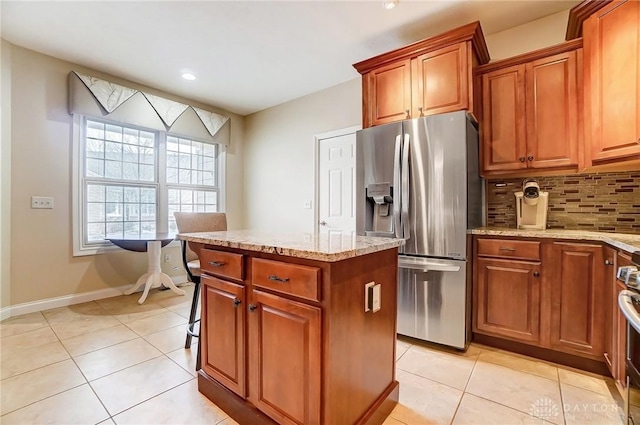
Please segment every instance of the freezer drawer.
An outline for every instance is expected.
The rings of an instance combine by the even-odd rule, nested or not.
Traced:
[[[446,260],[399,256],[398,293],[398,333],[404,335],[465,350],[468,343],[469,306],[467,302],[466,271],[467,265],[466,261]]]

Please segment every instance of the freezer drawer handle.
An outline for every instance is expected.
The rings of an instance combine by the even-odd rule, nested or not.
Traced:
[[[281,278],[275,275],[269,275],[268,278],[269,280],[281,282],[288,282],[289,280],[289,278]]]
[[[429,271],[457,272],[460,271],[460,266],[447,265],[431,263],[414,264],[401,262],[399,264],[399,268],[405,268],[421,270],[426,272]]]

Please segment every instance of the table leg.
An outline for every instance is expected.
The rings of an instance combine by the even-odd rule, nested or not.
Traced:
[[[125,292],[125,295],[130,295],[144,284],[145,286],[142,296],[138,301],[139,304],[143,304],[148,295],[149,291],[152,287],[157,287],[164,284],[174,292],[179,295],[184,295],[185,291],[181,289],[177,288],[169,276],[162,272],[161,267],[161,241],[147,241],[148,271],[142,276],[138,280],[132,288]]]

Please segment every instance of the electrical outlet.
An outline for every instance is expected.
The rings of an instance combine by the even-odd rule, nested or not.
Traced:
[[[369,312],[372,308],[372,304],[373,288],[377,285],[373,281],[366,284],[365,283],[364,290],[365,295],[364,298],[364,310],[365,312]]]
[[[377,285],[374,285],[371,291],[372,291],[371,304],[370,302],[372,312],[376,312],[380,310],[381,308],[381,285],[379,284],[375,284]]]
[[[312,201],[309,200],[304,202],[304,209],[311,209],[312,207]]]
[[[54,204],[53,197],[32,196],[31,199],[31,208],[34,209],[53,209]]]
[[[171,262],[171,254],[167,253],[165,253],[164,258],[164,262],[167,262],[165,263]]]

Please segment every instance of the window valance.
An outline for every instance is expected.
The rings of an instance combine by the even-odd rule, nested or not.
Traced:
[[[230,122],[229,117],[189,105],[174,101],[87,75],[72,71],[69,75],[69,112],[83,114],[98,117],[106,117],[119,122],[142,126],[162,131],[169,131],[173,133],[206,141],[228,145],[230,137]]]

